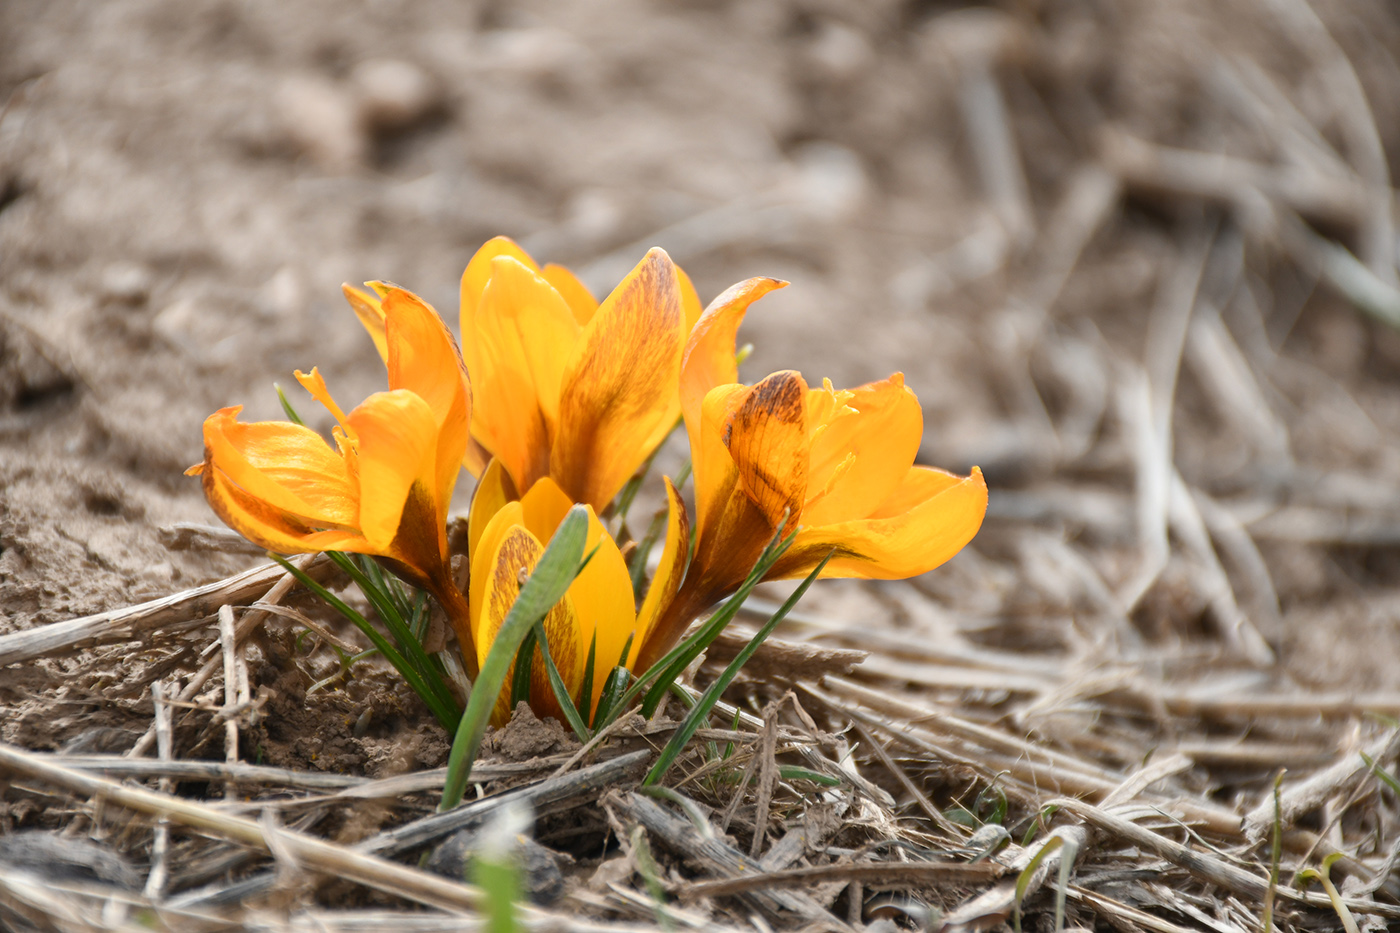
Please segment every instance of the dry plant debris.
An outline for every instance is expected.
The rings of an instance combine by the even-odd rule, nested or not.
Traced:
[[[892,265],[882,249],[823,252],[888,274],[904,309],[890,342],[930,329],[929,307],[945,308],[946,347],[910,340],[966,380],[924,404],[945,419],[925,445],[932,461],[983,466],[994,494],[978,546],[938,574],[902,584],[833,587],[803,611],[758,656],[656,798],[637,791],[642,766],[676,726],[666,706],[650,721],[626,717],[588,751],[523,715],[499,732],[472,774],[484,796],[450,815],[468,825],[509,797],[533,800],[538,841],[583,858],[562,903],[520,909],[528,929],[999,929],[1004,924],[1126,930],[1315,930],[1400,924],[1397,768],[1393,548],[1400,539],[1400,462],[1393,396],[1400,313],[1390,160],[1400,108],[1394,12],[1366,2],[1060,3],[949,12],[891,4],[803,4],[784,55],[839,147],[806,151],[785,185],[634,231],[702,270],[736,249],[799,254],[821,238],[841,246],[865,223],[883,246],[912,230],[958,230]],[[373,660],[358,661],[335,689],[307,690],[344,666],[330,646],[356,637],[291,587],[280,568],[265,566],[154,603],[0,633],[4,788],[0,843],[43,832],[40,847],[0,850],[0,923],[19,929],[470,930],[473,888],[414,869],[408,855],[448,828],[430,812],[446,749],[426,711]],[[292,81],[278,100],[292,131],[257,130],[339,172],[365,163],[395,125],[443,107],[432,81],[367,67],[342,83]],[[77,397],[106,374],[59,331],[33,326],[11,293],[3,310],[5,433],[47,444],[40,401]],[[544,85],[597,67],[565,34],[524,30],[500,40],[482,70]],[[602,257],[581,272],[588,283],[617,281],[637,246],[580,205],[570,222],[543,229],[535,250]],[[112,451],[168,469],[181,460],[108,416],[78,412],[105,430]],[[870,207],[845,155],[876,159],[910,208]],[[146,325],[159,339],[204,355],[186,294]],[[140,307],[154,287],[140,269],[111,269],[100,284],[108,306]],[[140,524],[140,515],[85,474],[88,520]],[[37,157],[4,136],[18,173],[0,183],[0,203],[25,212],[24,179]],[[890,144],[918,107],[932,113],[949,146]],[[6,105],[6,133],[50,92],[39,78]],[[42,587],[6,592],[7,614],[44,607]],[[21,486],[42,482],[5,459],[8,516]],[[136,549],[167,584],[184,558]],[[3,528],[5,556],[42,543],[10,524]],[[268,284],[266,295],[295,306],[296,274]],[[1337,896],[1299,875],[1326,865]],[[89,866],[77,878],[48,872],[58,862]],[[165,833],[164,883],[149,880]],[[218,532],[171,538],[209,549]],[[957,219],[915,215],[932,200]],[[693,674],[703,688],[722,650]]]

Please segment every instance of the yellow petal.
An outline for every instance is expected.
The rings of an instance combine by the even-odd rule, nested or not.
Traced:
[[[787,513],[789,530],[799,521],[806,498],[809,451],[806,427],[806,407],[807,385],[796,371],[779,371],[732,398],[733,407],[724,438],[726,446],[738,469],[743,488],[775,528]]]
[[[325,549],[360,550],[363,540],[354,526],[357,518],[356,489],[343,459],[328,447],[319,434],[287,422],[239,423],[236,419],[240,407],[230,407],[212,414],[204,424],[205,460],[198,469],[209,504],[225,523],[257,544],[284,554]]]
[[[544,549],[540,542],[523,527],[515,525],[508,527],[493,550],[488,566],[489,571],[481,583],[481,620],[476,641],[479,661],[483,664],[496,635],[519,594],[522,578],[534,570]],[[569,692],[576,692],[581,680],[580,628],[569,593],[546,614],[544,625],[551,655]],[[540,716],[553,716],[562,722],[563,717],[549,681],[542,655],[537,646],[530,670],[530,705]],[[503,726],[510,717],[509,697],[515,669],[513,664],[493,712],[492,723]]]
[[[548,541],[574,503],[568,497],[552,479],[545,477],[537,481],[521,499],[523,526],[542,541]]]
[[[542,271],[543,278],[557,290],[569,306],[580,326],[586,325],[598,308],[598,303],[586,286],[567,268],[553,263],[546,265]]]
[[[663,477],[668,498],[668,515],[665,544],[658,568],[651,582],[638,615],[635,638],[628,661],[631,668],[665,607],[673,601],[685,574],[689,553],[690,538],[688,517],[684,503],[669,477]]]
[[[584,329],[581,344],[566,370],[561,393],[558,428],[551,451],[551,474],[573,500],[603,509],[672,428],[678,408],[677,384],[684,338],[681,302],[675,268],[664,251],[654,248],[607,298]]]
[[[320,435],[310,429],[287,422],[240,423],[235,419],[242,406],[233,406],[209,415],[204,424],[206,463],[218,469],[230,483],[273,508],[298,517],[312,527],[350,529],[358,527],[358,490],[341,455],[329,447]]]
[[[485,288],[492,275],[493,260],[500,256],[512,257],[534,272],[540,271],[534,260],[509,238],[498,236],[484,244],[471,259],[462,276],[460,288],[460,332],[463,337],[463,357],[469,371],[475,377],[479,363],[477,348],[470,335],[475,333],[477,311]]]
[[[518,489],[529,489],[539,477],[549,474],[550,442],[557,419],[561,384],[566,367],[580,340],[580,329],[573,314],[558,292],[535,272],[510,256],[495,257],[491,274],[476,313],[475,330],[463,339],[474,346],[479,360],[470,374],[476,402],[472,433],[507,467]]]
[[[595,661],[603,676],[595,676],[593,703],[601,692],[603,680],[620,658],[622,649],[635,627],[635,609],[630,576],[620,551],[592,508],[587,507],[588,523],[584,553],[594,555],[569,589],[579,623],[579,641],[582,647],[581,664],[586,662],[588,646],[597,634]],[[548,541],[574,503],[551,478],[540,479],[521,500],[521,520],[525,528],[540,541]]]
[[[844,393],[844,405],[824,423],[812,429],[809,500],[803,511],[802,524],[813,526],[868,517],[900,485],[916,458],[923,434],[922,410],[915,396],[904,384],[903,374],[897,373],[886,379]],[[827,396],[830,387],[809,392],[809,396]]]
[[[732,286],[714,300],[689,330],[683,357],[680,391],[680,399],[692,451],[697,447],[702,402],[707,393],[717,386],[737,382],[738,377],[735,359],[737,331],[749,306],[756,300],[771,291],[786,286],[786,282],[768,278],[753,278]]]
[[[409,390],[402,389],[373,394],[351,413],[346,422],[357,434],[360,484],[360,531],[379,553],[402,552],[404,560],[429,576],[446,560],[445,503],[435,502],[437,427],[436,418],[426,402]],[[406,517],[414,520],[412,527],[403,527]],[[401,530],[408,538],[399,542]]]
[[[969,477],[959,477],[934,468],[917,466],[910,469],[890,498],[869,518],[803,528],[770,577],[775,579],[803,576],[833,549],[837,552],[823,573],[823,577],[853,577],[871,579],[902,579],[930,571],[948,560],[972,540],[982,523],[987,503],[987,491],[981,472],[975,467]]]
[[[505,503],[487,522],[471,558],[469,589],[469,616],[473,642],[480,651],[482,645],[483,603],[486,582],[490,576],[492,564],[503,540],[514,526],[523,526],[523,514],[521,504],[517,501]]]
[[[425,402],[436,419],[435,480],[430,486],[434,501],[448,504],[467,448],[471,403],[465,372],[455,340],[435,310],[411,292],[393,287],[387,289],[383,302],[386,321],[388,383],[391,390],[408,390]]]
[[[519,498],[509,475],[498,460],[492,459],[485,469],[474,491],[468,518],[468,559],[473,561],[480,541],[488,523],[506,504]]]
[[[201,473],[204,493],[212,509],[226,524],[257,545],[280,554],[314,552],[328,549],[359,552],[367,550],[367,543],[356,532],[344,530],[318,530],[295,515],[278,509],[244,491],[229,481],[227,475],[216,467],[206,467]]]
[[[593,557],[568,590],[578,617],[581,661],[586,663],[588,648],[596,635],[595,666],[590,710],[596,704],[607,676],[622,656],[623,647],[636,628],[636,616],[631,579],[625,562],[615,542],[590,507],[588,511],[589,525],[585,555],[592,552]]]
[[[388,353],[385,338],[384,314],[381,302],[382,293],[378,282],[365,283],[372,291],[367,293],[348,284],[342,284],[342,291],[354,312],[372,339],[381,358],[387,363]]]

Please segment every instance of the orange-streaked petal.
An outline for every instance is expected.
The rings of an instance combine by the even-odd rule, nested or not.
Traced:
[[[702,403],[707,393],[717,386],[737,382],[738,377],[735,359],[737,331],[749,306],[760,297],[787,284],[783,281],[769,278],[753,278],[733,285],[715,299],[689,330],[683,357],[680,391],[680,400],[692,450],[697,448]]]
[[[482,581],[481,616],[476,643],[479,662],[483,665],[497,633],[514,603],[522,586],[522,577],[533,571],[544,550],[543,545],[522,526],[511,525],[493,549],[486,578]],[[570,594],[566,594],[549,612],[544,619],[544,627],[552,657],[569,692],[574,693],[580,685],[583,656],[580,651],[580,627]],[[563,716],[551,687],[538,645],[530,669],[530,706],[543,716],[553,716],[563,722]],[[505,724],[510,718],[509,697],[515,669],[513,663],[493,712],[492,722],[498,726]]]
[[[278,553],[309,553],[328,549],[359,552],[367,550],[367,544],[357,532],[337,529],[317,530],[297,516],[279,509],[239,488],[215,465],[206,465],[202,472],[202,482],[207,501],[215,513],[229,526],[257,545]]]
[[[504,466],[498,460],[492,459],[486,467],[474,491],[468,518],[468,561],[473,560],[482,536],[488,523],[506,504],[517,500],[519,496]]]
[[[437,424],[435,481],[431,486],[434,502],[449,503],[467,446],[471,406],[471,398],[456,342],[436,311],[411,292],[390,287],[383,299],[386,324],[388,383],[391,390],[408,390],[423,400],[434,415]]]
[[[481,651],[482,639],[481,631],[485,583],[491,572],[492,562],[504,539],[513,526],[523,526],[523,511],[519,501],[505,503],[487,522],[471,558],[469,589],[469,618],[474,643]]]
[[[982,524],[987,502],[987,489],[980,471],[975,467],[969,477],[959,477],[931,467],[912,467],[889,500],[869,518],[801,528],[791,547],[772,572],[773,579],[803,576],[833,549],[837,552],[824,571],[823,577],[853,577],[871,579],[901,579],[927,572],[947,561],[971,541]]]
[[[476,402],[472,431],[486,449],[503,462],[519,489],[526,490],[550,470],[550,445],[557,419],[562,378],[580,340],[580,328],[560,294],[535,272],[508,255],[493,259],[493,274],[485,288],[477,312],[474,332],[463,339],[474,345],[480,361],[470,375]]]
[[[242,406],[233,406],[211,414],[204,423],[205,461],[218,469],[230,483],[273,508],[298,517],[312,527],[350,529],[358,528],[358,490],[343,457],[329,446],[321,436],[310,429],[288,422],[239,423],[236,418]]]
[[[348,302],[374,343],[381,359],[387,363],[388,353],[385,337],[384,313],[381,301],[383,293],[381,283],[371,282],[366,284],[372,291],[366,292],[347,284],[342,284],[342,290]]]
[[[684,338],[681,302],[675,268],[664,251],[654,248],[605,300],[582,333],[582,341],[565,374],[560,400],[558,428],[551,452],[551,474],[571,498],[600,510],[606,506],[672,428],[678,409],[677,389]]]
[[[637,618],[636,635],[628,660],[629,669],[633,665],[663,609],[673,601],[685,574],[689,553],[690,536],[688,516],[684,502],[669,477],[663,477],[668,499],[668,514],[665,544],[657,570],[650,584]]]
[[[542,275],[562,296],[572,311],[578,324],[582,327],[587,324],[599,307],[599,303],[586,286],[569,270],[563,266],[550,263],[543,268]]]
[[[463,338],[463,358],[474,379],[480,361],[476,346],[470,335],[475,333],[477,311],[485,288],[493,273],[493,260],[500,256],[512,257],[534,272],[540,272],[539,267],[530,256],[512,240],[503,236],[498,236],[485,243],[470,260],[462,276],[460,287],[460,332]]]
[[[737,467],[725,444],[730,417],[748,389],[738,383],[716,386],[705,398],[696,445],[692,447],[692,470],[694,478],[697,520],[697,542],[714,536],[710,527],[711,519],[727,506],[732,495],[739,491]]]
[[[806,426],[806,383],[797,371],[778,371],[736,396],[724,438],[725,444],[738,469],[744,489],[775,528],[787,513],[789,529],[799,521],[806,498],[809,451]]]
[[[360,490],[360,531],[378,552],[388,554],[400,531],[411,490],[418,485],[431,499],[437,483],[436,466],[437,423],[434,413],[421,398],[409,390],[401,389],[371,395],[348,416],[347,423],[358,438]],[[434,514],[441,513],[438,527],[406,529],[419,538],[433,537],[437,552],[446,555],[445,522],[446,503],[434,503]],[[414,555],[420,562],[430,552],[424,540]],[[418,568],[426,572],[434,569],[430,563]]]
[[[915,396],[904,384],[903,374],[897,373],[887,379],[848,391],[844,406],[822,425],[812,427],[809,500],[803,511],[802,524],[812,526],[868,517],[897,489],[912,466],[922,440],[923,426],[922,410]],[[808,397],[829,394],[829,387],[811,391]]]

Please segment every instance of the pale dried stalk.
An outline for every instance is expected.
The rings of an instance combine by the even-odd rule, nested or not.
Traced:
[[[222,666],[223,660],[219,654],[207,659],[201,668],[184,687],[176,699],[177,703],[187,703],[194,699],[211,676]],[[258,603],[276,605],[287,595],[296,584],[296,578],[289,573],[283,572]],[[240,640],[246,637],[267,618],[268,613],[258,610],[256,602],[243,616],[235,631],[235,639]],[[334,566],[322,553],[292,559],[299,569],[315,577],[311,572],[312,568],[318,568],[327,575]],[[148,751],[155,739],[154,723],[127,753],[129,757],[140,757]],[[205,650],[205,654],[211,653],[213,648],[220,645],[220,640],[215,640]]]
[[[0,667],[16,663],[99,645],[131,641],[167,626],[176,625],[211,616],[224,604],[244,605],[258,598],[284,576],[282,567],[268,563],[229,578],[138,605],[0,636]],[[302,558],[300,568],[321,582],[333,573],[335,566],[322,553]]]

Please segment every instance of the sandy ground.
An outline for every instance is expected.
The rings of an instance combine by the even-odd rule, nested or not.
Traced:
[[[957,470],[980,462],[992,482],[992,516],[978,545],[916,587],[829,587],[812,605],[896,625],[933,610],[994,644],[1032,650],[1094,641],[1100,615],[1121,619],[1120,637],[1238,657],[1243,629],[1280,654],[1294,682],[1397,686],[1395,545],[1400,539],[1400,335],[1358,311],[1247,199],[1248,183],[1216,190],[1124,168],[1107,135],[1236,158],[1275,172],[1306,169],[1364,196],[1307,199],[1303,182],[1255,185],[1394,282],[1394,235],[1383,228],[1400,115],[1400,23],[1382,2],[1320,2],[1317,22],[1296,1],[1220,12],[1214,2],[1033,2],[959,11],[943,3],[719,2],[332,3],[12,0],[1,6],[0,173],[0,633],[128,604],[227,575],[249,557],[167,548],[159,529],[176,521],[213,521],[186,466],[200,459],[200,421],[218,406],[242,403],[252,419],[279,415],[272,383],[317,364],[346,403],[377,389],[383,370],[338,292],[341,282],[385,278],[419,291],[455,321],[457,276],[477,245],[496,233],[514,236],[540,259],[569,263],[601,296],[651,244],[667,248],[708,298],[736,279],[765,273],[794,283],[754,308],[743,335],[756,346],[746,377],[789,366],[848,385],[902,370],[926,406],[926,459]],[[1145,423],[1165,424],[1180,479],[1208,504],[1168,520],[1139,444]]]

